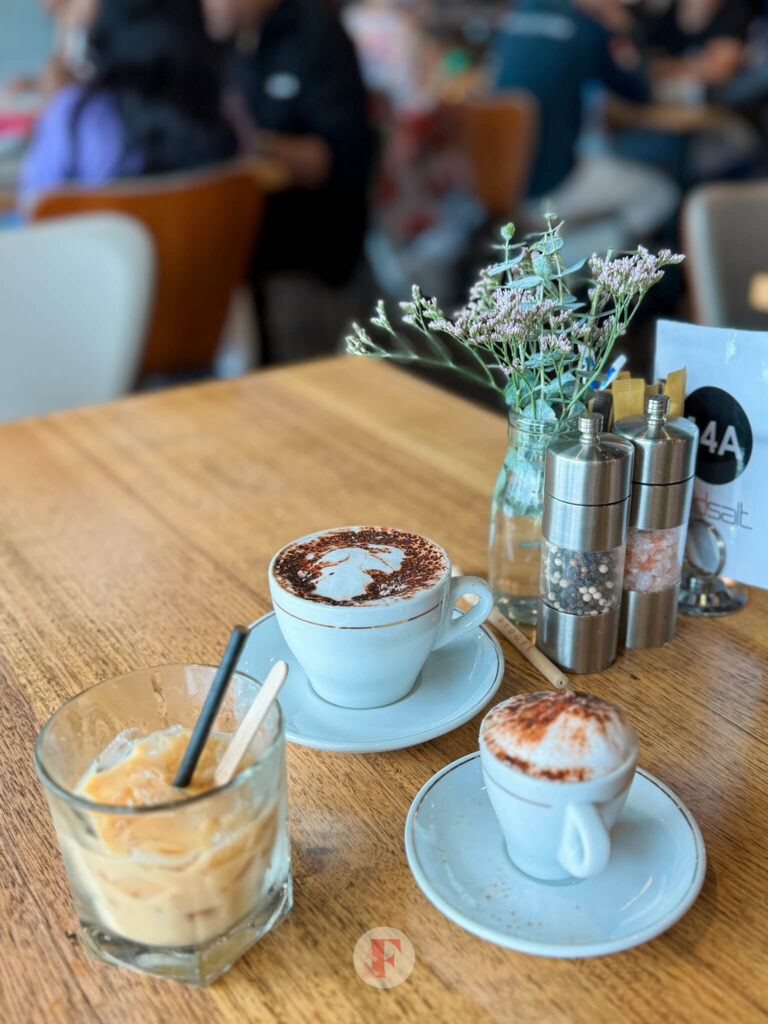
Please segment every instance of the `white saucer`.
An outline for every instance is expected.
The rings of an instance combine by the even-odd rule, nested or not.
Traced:
[[[382,752],[415,745],[451,731],[470,719],[488,703],[499,687],[505,665],[499,644],[484,627],[441,648],[430,655],[415,687],[404,698],[390,705],[373,709],[349,709],[330,704],[316,694],[287,646],[272,612],[255,622],[237,668],[242,672],[262,680],[275,660],[286,660],[290,670],[279,699],[286,723],[287,741],[314,748],[342,752]]]
[[[665,785],[638,768],[624,809],[612,832],[612,856],[607,870],[592,879],[553,884],[538,882],[519,872],[507,857],[503,839],[484,787],[478,752],[451,763],[430,779],[415,797],[405,824],[405,848],[411,871],[426,897],[452,921],[483,939],[521,952],[552,957],[579,958],[612,953],[639,945],[668,929],[691,907],[701,889],[706,869],[706,855],[701,833],[692,815]]]

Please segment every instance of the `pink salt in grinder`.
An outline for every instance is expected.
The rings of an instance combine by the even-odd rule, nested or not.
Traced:
[[[615,433],[630,440],[635,448],[633,479],[624,573],[619,643],[628,648],[655,648],[672,640],[675,632],[682,564],[692,497],[699,430],[693,422],[682,418],[667,422],[670,397],[660,394],[651,394],[646,401],[645,415],[622,419],[615,426]]]

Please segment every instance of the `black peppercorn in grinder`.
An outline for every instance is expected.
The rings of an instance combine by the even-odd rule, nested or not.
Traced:
[[[580,415],[577,428],[556,436],[546,452],[537,646],[567,672],[588,673],[601,671],[616,659],[625,549],[634,454],[633,443],[617,436],[599,432],[603,417],[595,413]]]

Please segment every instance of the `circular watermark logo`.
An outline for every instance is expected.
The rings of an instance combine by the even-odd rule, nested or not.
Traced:
[[[405,934],[393,928],[378,927],[365,932],[356,943],[353,954],[354,967],[360,977],[370,986],[381,989],[390,989],[404,982],[409,976],[414,967],[415,955],[413,945]]]

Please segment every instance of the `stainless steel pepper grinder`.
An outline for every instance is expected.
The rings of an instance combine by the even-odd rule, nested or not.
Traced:
[[[616,432],[631,441],[635,448],[633,484],[624,577],[620,633],[620,643],[629,648],[654,648],[672,640],[675,633],[681,572],[692,497],[699,430],[693,422],[680,418],[671,423],[666,421],[670,400],[667,395],[653,394],[647,398],[645,416],[624,418],[615,425]]]
[[[599,433],[603,416],[587,412],[578,418],[578,429],[556,436],[546,452],[537,646],[565,670],[577,673],[599,672],[616,658],[626,535],[634,453],[631,442],[611,434]]]

